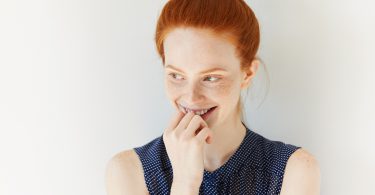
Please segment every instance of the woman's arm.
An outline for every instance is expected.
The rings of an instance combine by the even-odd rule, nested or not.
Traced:
[[[281,195],[320,195],[320,170],[318,162],[309,152],[301,148],[294,152],[291,156],[288,161],[285,169],[283,182],[281,191]]]
[[[109,162],[106,169],[106,187],[107,195],[122,195],[145,194],[149,194],[143,177],[143,170],[141,166],[141,163],[137,157],[135,152],[132,150],[128,150],[119,153],[114,156]]]

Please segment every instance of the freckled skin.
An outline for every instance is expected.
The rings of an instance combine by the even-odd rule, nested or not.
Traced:
[[[168,68],[164,68],[165,74],[164,74],[166,94],[168,98],[176,109],[179,104],[196,108],[207,108],[207,106],[218,106],[218,108],[212,116],[206,121],[209,126],[218,126],[221,124],[234,125],[238,120],[236,113],[236,108],[240,95],[242,85],[246,86],[249,81],[247,74],[241,71],[240,62],[236,54],[235,46],[229,41],[222,37],[213,34],[206,30],[189,28],[178,28],[171,31],[166,37],[164,44],[165,62],[164,67],[170,64],[184,72]],[[222,68],[227,71],[224,71],[201,74],[201,72],[216,67]],[[221,79],[212,81],[206,79],[210,76]],[[178,74],[178,80],[169,74]]]

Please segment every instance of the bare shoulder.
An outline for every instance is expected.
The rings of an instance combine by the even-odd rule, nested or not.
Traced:
[[[146,186],[143,174],[143,170],[142,165],[137,155],[133,149],[129,149],[131,150],[126,150],[119,153],[113,156],[109,161],[106,168],[106,189],[108,195],[114,195],[137,194],[149,194]]]
[[[281,192],[281,195],[316,195],[320,194],[320,171],[319,164],[316,158],[310,153],[306,149],[300,148],[293,153],[288,160],[285,170],[284,175]]]

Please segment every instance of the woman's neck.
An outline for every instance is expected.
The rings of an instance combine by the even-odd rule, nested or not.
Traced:
[[[211,172],[217,169],[227,162],[232,155],[233,155],[240,145],[244,138],[246,134],[246,128],[243,124],[239,118],[235,118],[238,119],[231,122],[226,122],[219,126],[211,128],[213,132],[213,138],[211,144],[205,144],[204,151],[204,164],[205,170]]]

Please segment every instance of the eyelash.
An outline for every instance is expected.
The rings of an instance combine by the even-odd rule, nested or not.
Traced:
[[[219,81],[221,78],[216,77],[212,76],[207,76],[206,78],[205,76],[205,80],[207,78],[214,78],[217,80],[210,82],[213,83]],[[169,74],[174,80],[178,80],[180,79],[176,79],[175,76],[175,75],[179,75],[175,73],[171,73]]]
[[[180,79],[176,79],[175,76],[175,75],[179,75],[175,73],[171,73],[169,74],[174,80],[178,80]]]

